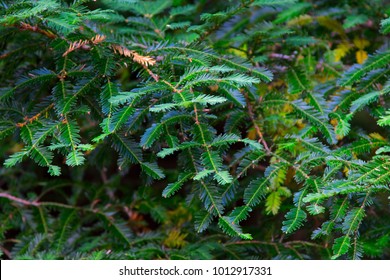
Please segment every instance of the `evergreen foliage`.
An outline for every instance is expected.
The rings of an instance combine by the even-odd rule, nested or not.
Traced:
[[[388,38],[390,7],[380,0],[359,1],[249,0],[234,1],[140,0],[21,0],[0,0],[0,149],[1,153],[0,182],[0,246],[3,258],[26,259],[328,259],[390,258],[389,208],[390,166],[390,55]]]

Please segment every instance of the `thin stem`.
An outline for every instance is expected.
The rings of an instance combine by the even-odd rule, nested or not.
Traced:
[[[244,94],[245,98],[249,116],[254,127],[259,138],[259,142],[261,142],[267,152],[267,154],[271,154],[271,151],[268,145],[264,139],[263,135],[259,127],[256,122],[255,118],[254,117],[253,109],[248,96],[245,92]]]
[[[40,203],[36,201],[31,201],[33,202],[26,200],[22,199],[14,196],[7,193],[1,192],[0,195],[0,197],[6,198],[12,201],[22,204],[26,206],[34,206],[39,207],[40,205]]]
[[[52,103],[49,105],[41,111],[35,115],[29,118],[27,117],[25,117],[25,121],[20,123],[17,123],[16,126],[18,127],[22,127],[39,119],[42,115],[43,114],[47,112],[54,107],[54,103]]]

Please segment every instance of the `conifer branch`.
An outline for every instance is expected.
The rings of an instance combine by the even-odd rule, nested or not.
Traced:
[[[257,258],[260,248],[264,258],[292,259],[315,258],[386,258],[389,254],[388,209],[382,206],[390,191],[390,148],[389,141],[390,111],[386,109],[390,94],[389,70],[390,54],[384,47],[390,26],[390,20],[377,18],[383,15],[382,7],[375,2],[352,1],[348,7],[335,1],[330,8],[328,1],[266,0],[231,0],[228,4],[217,1],[212,7],[196,1],[183,5],[163,0],[137,1],[109,0],[110,5],[86,5],[87,0],[64,1],[52,0],[8,0],[0,5],[1,54],[0,123],[1,176],[0,235],[3,257],[30,259],[130,259]],[[51,176],[43,176],[41,168],[45,169]]]

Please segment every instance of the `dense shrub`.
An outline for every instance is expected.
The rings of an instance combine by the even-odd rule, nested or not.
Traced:
[[[159,0],[155,1],[121,0],[90,1],[86,0],[1,0],[0,5],[0,112],[1,173],[0,186],[0,244],[3,258],[84,259],[269,259],[390,258],[389,203],[390,162],[389,128],[390,58],[388,35],[390,30],[389,7],[382,1],[331,0],[327,1],[267,0],[215,1]]]

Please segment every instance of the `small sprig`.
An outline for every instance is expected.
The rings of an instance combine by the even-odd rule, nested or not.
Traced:
[[[64,57],[68,55],[70,53],[78,49],[82,49],[87,50],[91,49],[90,44],[96,45],[99,44],[105,40],[106,36],[97,34],[97,35],[92,38],[89,40],[81,40],[70,43],[69,47],[68,48],[64,53],[62,56]]]
[[[119,54],[123,56],[131,58],[133,61],[144,66],[151,66],[155,65],[156,61],[155,59],[149,56],[145,56],[141,55],[135,51],[134,50],[130,50],[127,48],[123,46],[115,44],[114,44],[110,46],[114,51],[114,52]]]

